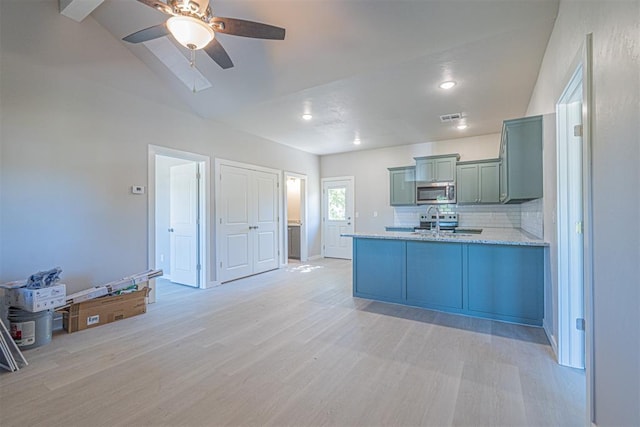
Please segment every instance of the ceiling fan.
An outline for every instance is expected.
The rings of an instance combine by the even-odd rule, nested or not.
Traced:
[[[253,38],[279,40],[284,40],[286,29],[252,21],[214,16],[209,5],[209,0],[166,0],[166,2],[158,0],[136,0],[171,16],[166,22],[135,32],[123,38],[123,40],[132,43],[139,43],[171,34],[179,43],[193,52],[202,49],[223,69],[233,68],[233,63],[225,50],[215,37],[215,33],[219,33]]]

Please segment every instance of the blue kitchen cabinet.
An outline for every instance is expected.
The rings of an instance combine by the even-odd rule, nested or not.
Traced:
[[[406,295],[408,304],[437,309],[448,309],[461,310],[463,306],[463,245],[455,243],[407,242],[407,272]]]
[[[408,166],[406,167],[402,167],[388,168],[390,179],[390,206],[401,206],[416,205],[415,166]]]
[[[492,245],[469,245],[468,252],[468,309],[471,314],[497,319],[541,326],[544,313],[543,301],[544,263],[544,247]]]
[[[503,126],[500,151],[500,203],[522,203],[526,201],[541,198],[543,194],[543,173],[542,142],[543,123],[542,116],[535,116],[504,121]]]
[[[358,297],[396,303],[485,318],[538,326],[542,325],[544,314],[544,246],[527,246],[492,244],[421,241],[392,238],[354,238],[353,267],[353,296]]]
[[[467,162],[458,162],[457,167],[457,204],[470,204],[499,203],[500,192],[499,187],[499,171],[500,159],[488,159],[486,160]]]
[[[353,290],[354,296],[400,303],[404,301],[405,266],[406,243],[402,240],[354,239],[353,252],[354,263],[353,268]]]
[[[456,162],[460,159],[460,155],[456,153],[455,154],[439,155],[435,156],[415,157],[416,165],[415,176],[417,182],[455,182],[456,178]]]

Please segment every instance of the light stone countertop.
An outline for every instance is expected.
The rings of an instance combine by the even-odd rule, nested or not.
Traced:
[[[385,232],[373,233],[361,232],[342,234],[345,237],[391,240],[424,241],[481,244],[515,245],[520,246],[549,246],[549,243],[521,229],[507,228],[498,228],[482,227],[482,234],[462,234],[448,233],[444,232],[439,235],[435,235],[430,232]]]

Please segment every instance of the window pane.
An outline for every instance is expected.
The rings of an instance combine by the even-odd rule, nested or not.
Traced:
[[[328,190],[328,219],[332,221],[342,221],[346,220],[346,188],[332,188]]]

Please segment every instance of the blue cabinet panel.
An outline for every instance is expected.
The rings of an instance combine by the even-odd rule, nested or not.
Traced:
[[[354,239],[354,295],[360,297],[367,297],[400,303],[404,299],[403,292],[405,277],[405,259],[406,245],[405,241],[391,240],[359,239]]]
[[[463,248],[462,244],[450,243],[407,242],[407,282],[406,297],[409,304],[435,308],[444,308],[463,309],[463,281],[462,252]]]
[[[542,325],[543,313],[544,248],[540,247],[526,247],[491,245],[469,245],[468,254],[468,291],[469,311],[478,313],[491,314],[494,318],[538,325]]]

